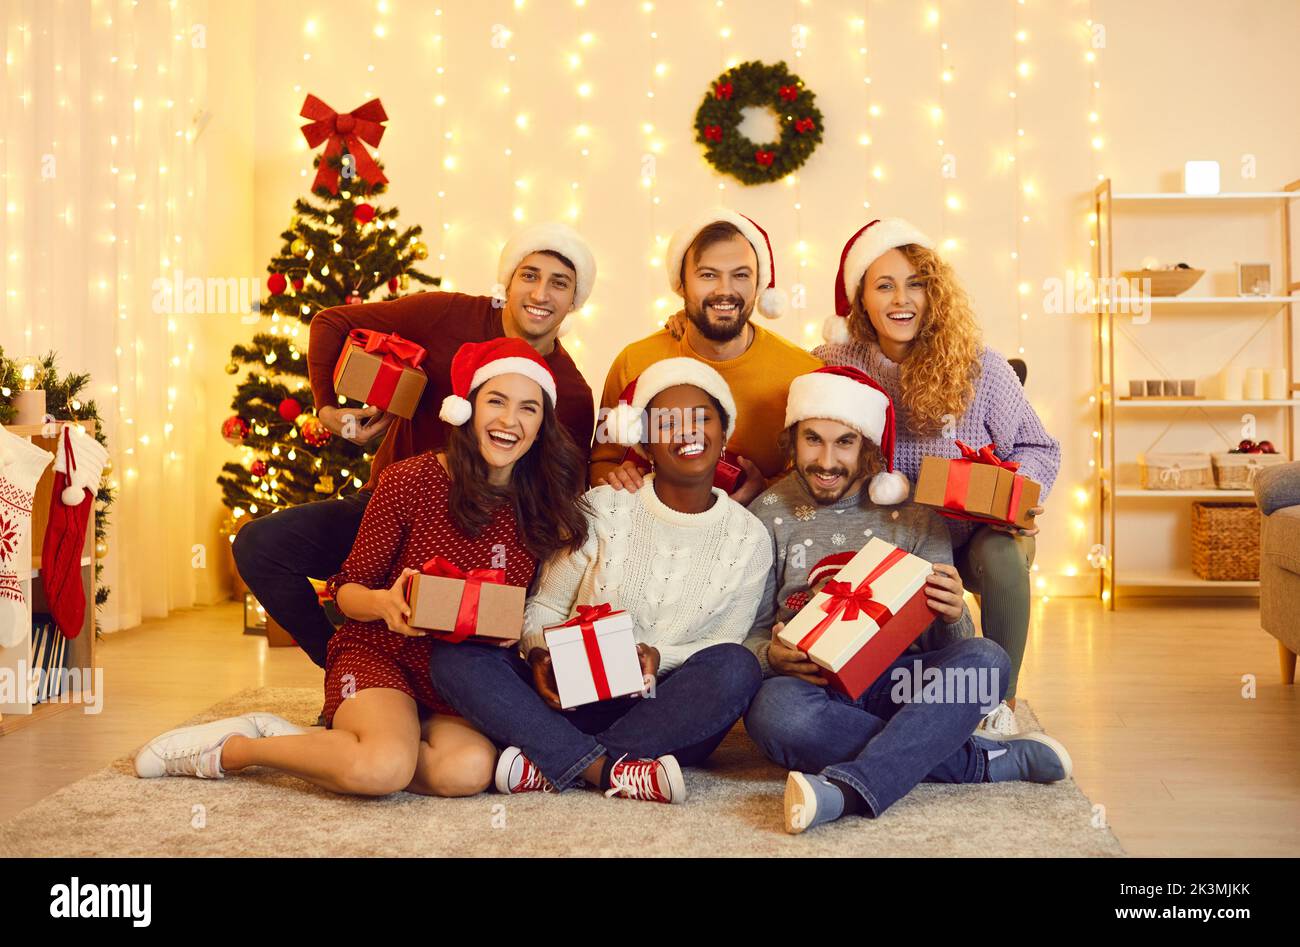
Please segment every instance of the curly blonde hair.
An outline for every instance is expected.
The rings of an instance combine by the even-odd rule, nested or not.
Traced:
[[[967,294],[956,278],[953,268],[932,250],[913,244],[898,248],[907,258],[925,284],[928,310],[907,357],[900,367],[901,401],[906,410],[909,429],[916,435],[934,435],[942,429],[945,415],[962,416],[972,400],[980,373],[981,335]],[[862,305],[863,292],[866,279],[865,273],[853,296],[848,328],[853,338],[878,344],[878,335]]]

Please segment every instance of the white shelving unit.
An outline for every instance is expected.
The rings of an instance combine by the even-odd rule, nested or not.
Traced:
[[[1161,214],[1161,208],[1206,211],[1218,214],[1247,213],[1258,214],[1261,209],[1277,209],[1282,235],[1280,295],[1155,297],[1142,300],[1148,314],[1187,319],[1187,333],[1200,333],[1204,317],[1281,317],[1283,330],[1283,359],[1290,396],[1284,399],[1131,398],[1121,394],[1116,378],[1117,319],[1133,319],[1133,298],[1102,292],[1094,310],[1097,433],[1094,464],[1098,497],[1096,530],[1105,554],[1099,578],[1098,595],[1114,610],[1122,588],[1153,588],[1196,594],[1208,589],[1257,590],[1259,581],[1221,581],[1200,579],[1189,568],[1177,567],[1160,570],[1126,567],[1119,543],[1118,518],[1138,509],[1190,514],[1190,500],[1251,499],[1253,490],[1148,490],[1120,480],[1119,466],[1135,462],[1137,457],[1116,455],[1116,430],[1125,423],[1168,418],[1171,427],[1189,419],[1225,423],[1235,422],[1232,409],[1251,409],[1276,419],[1284,431],[1279,451],[1294,460],[1293,430],[1300,397],[1294,361],[1293,315],[1300,287],[1291,274],[1291,202],[1300,197],[1300,179],[1277,191],[1199,195],[1172,193],[1115,192],[1109,179],[1098,184],[1093,193],[1092,272],[1106,285],[1121,274],[1114,262],[1114,228],[1116,215],[1127,205],[1145,205],[1142,214]],[[1156,508],[1150,501],[1164,501]]]

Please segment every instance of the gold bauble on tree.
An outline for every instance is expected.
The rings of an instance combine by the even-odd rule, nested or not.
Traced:
[[[408,289],[410,285],[410,279],[408,274],[402,273],[398,278],[399,289],[404,290]]]
[[[308,247],[307,243],[301,238],[295,238],[292,242],[290,247],[291,251],[295,256],[302,257],[307,253]]]
[[[227,374],[232,375],[237,374],[239,367],[237,363],[232,360],[232,361],[225,366],[225,370]]]
[[[428,257],[428,250],[424,243],[417,241],[411,245],[411,253],[416,259],[423,260]]]

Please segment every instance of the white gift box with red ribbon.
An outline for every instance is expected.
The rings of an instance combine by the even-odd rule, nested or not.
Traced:
[[[629,613],[605,605],[579,606],[577,614],[567,622],[545,628],[543,632],[550,654],[562,707],[566,709],[602,700],[607,700],[642,691],[645,686],[635,640],[634,624]]]
[[[936,618],[925,596],[925,583],[933,568],[931,563],[878,538],[872,538],[806,606],[784,626],[778,637],[785,645],[803,651],[821,670],[831,686],[856,700],[879,676]]]

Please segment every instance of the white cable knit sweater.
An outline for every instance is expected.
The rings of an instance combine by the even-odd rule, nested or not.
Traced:
[[[521,649],[525,656],[535,647],[546,648],[542,629],[573,617],[579,604],[609,604],[632,615],[637,641],[659,649],[661,673],[676,669],[697,651],[719,643],[742,643],[750,630],[772,562],[771,537],[756,516],[715,488],[715,504],[700,514],[685,514],[667,507],[657,497],[650,474],[641,489],[634,492],[598,485],[585,495],[593,511],[588,540],[577,554],[555,556],[544,565],[535,593],[528,599]]]

